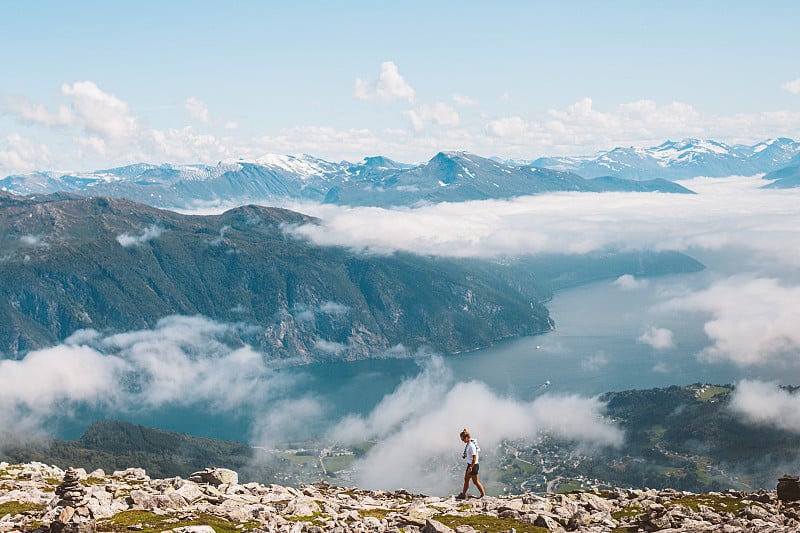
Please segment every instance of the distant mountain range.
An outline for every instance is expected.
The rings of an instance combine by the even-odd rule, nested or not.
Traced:
[[[692,192],[682,186],[659,179],[636,182],[618,179],[588,180],[574,173],[525,165],[503,163],[463,152],[441,152],[426,163],[417,165],[400,164],[384,157],[369,157],[357,163],[333,163],[309,156],[269,156],[253,161],[240,161],[207,165],[162,165],[138,164],[86,173],[39,172],[0,179],[0,190],[20,195],[35,195],[66,192],[84,195],[125,198],[157,207],[184,209],[207,205],[260,202],[275,203],[303,200],[349,205],[386,206],[402,206],[443,201],[454,202],[512,197],[556,191],[604,192],[609,191],[653,191],[688,194]]]
[[[652,191],[687,194],[693,192],[671,181],[699,176],[755,175],[800,165],[800,143],[788,138],[778,138],[750,146],[740,145],[730,146],[716,141],[689,139],[678,142],[668,141],[652,148],[620,147],[585,157],[547,157],[530,161],[489,159],[465,152],[441,152],[425,163],[411,165],[397,162],[382,156],[368,157],[356,163],[327,161],[307,155],[269,155],[252,161],[240,160],[208,165],[137,164],[90,172],[61,173],[50,171],[13,175],[0,179],[0,190],[19,195],[39,195],[60,192],[130,199],[156,207],[186,209],[202,206],[262,202],[276,204],[302,200],[357,206],[408,206],[417,204],[506,198],[557,191],[605,192],[614,191]],[[772,187],[794,187],[797,182],[790,179]],[[784,180],[782,174],[772,179]]]
[[[269,359],[294,363],[381,357],[402,345],[411,353],[424,346],[440,353],[456,353],[488,346],[499,339],[545,332],[553,326],[544,304],[555,288],[625,274],[644,275],[701,270],[703,265],[679,253],[608,253],[571,257],[536,257],[499,263],[476,260],[456,260],[401,254],[386,256],[356,254],[343,248],[319,246],[291,235],[285,227],[317,223],[316,219],[285,209],[245,206],[214,216],[182,215],[126,200],[64,196],[21,198],[0,192],[0,357],[18,358],[33,349],[54,345],[81,329],[115,332],[154,328],[160,319],[172,315],[200,315],[228,324],[250,324],[258,327],[243,329],[233,341],[257,347]]]
[[[758,143],[754,145],[730,145],[710,140],[685,139],[679,142],[667,141],[657,146],[648,148],[636,147],[619,147],[590,156],[582,157],[550,157],[517,163],[531,165],[567,172],[573,172],[587,178],[611,175],[622,178],[636,180],[660,178],[668,180],[677,180],[700,176],[717,177],[736,175],[750,176],[761,173],[768,173],[792,164],[800,154],[800,143],[788,138],[779,138]]]

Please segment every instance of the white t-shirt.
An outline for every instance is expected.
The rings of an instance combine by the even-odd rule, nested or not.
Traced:
[[[467,463],[472,463],[472,458],[474,454],[476,456],[475,463],[477,464],[479,459],[478,454],[479,447],[477,446],[477,442],[472,438],[466,446],[464,454],[464,458]]]

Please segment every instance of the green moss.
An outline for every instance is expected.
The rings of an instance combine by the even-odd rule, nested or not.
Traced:
[[[682,505],[697,512],[700,505],[706,506],[718,513],[724,512],[737,514],[747,506],[741,499],[707,494],[699,494],[686,496],[673,500],[669,501],[668,505]]]
[[[28,502],[11,501],[0,504],[0,517],[7,514],[16,515],[21,514],[25,512],[44,509],[44,505],[36,504]]]
[[[434,519],[454,529],[461,525],[468,525],[479,531],[490,533],[499,533],[508,531],[513,528],[519,533],[550,533],[547,528],[540,527],[524,522],[518,520],[487,515],[459,516],[442,514],[434,516]]]
[[[127,532],[131,526],[139,524],[143,526],[141,533],[157,533],[179,527],[199,525],[209,525],[218,533],[234,533],[252,530],[258,527],[258,523],[252,521],[244,523],[232,522],[208,513],[200,513],[196,518],[177,520],[173,515],[160,515],[147,511],[134,510],[121,512],[108,519],[97,521],[97,532]]]
[[[287,520],[294,522],[305,522],[324,521],[329,517],[318,511],[317,511],[310,514],[312,515],[292,516],[286,517]]]
[[[612,518],[619,520],[626,518],[632,517],[642,513],[643,511],[642,507],[637,505],[633,505],[624,508],[624,509],[611,513]]]
[[[360,516],[365,517],[373,517],[379,520],[383,520],[393,510],[376,508],[374,509],[364,509],[358,511]]]

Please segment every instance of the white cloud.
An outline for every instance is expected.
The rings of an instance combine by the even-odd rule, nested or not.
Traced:
[[[492,135],[499,137],[519,137],[524,135],[528,129],[527,123],[520,117],[514,116],[490,121],[486,126],[487,131]]]
[[[479,101],[473,98],[456,93],[452,95],[453,102],[457,105],[462,106],[467,106],[478,105]]]
[[[117,236],[116,239],[122,247],[128,247],[141,245],[154,239],[159,237],[163,232],[165,230],[156,224],[146,227],[141,235],[132,235],[128,233],[124,233]]]
[[[318,424],[321,417],[325,412],[324,406],[315,398],[306,396],[301,398],[277,401],[269,411],[257,419],[254,423],[249,436],[249,441],[255,445],[269,447],[289,440],[307,438],[310,433],[310,428]]]
[[[0,144],[0,169],[5,169],[8,173],[17,172],[28,172],[39,169],[44,169],[49,163],[49,152],[46,146],[38,144],[28,138],[24,138],[17,133],[12,133],[5,137],[5,150]]]
[[[351,309],[347,306],[336,302],[329,301],[325,301],[320,304],[319,309],[323,313],[335,315],[344,315]]]
[[[796,368],[800,363],[800,330],[796,327],[800,316],[800,286],[785,286],[775,279],[757,278],[743,275],[720,280],[704,290],[670,300],[665,306],[669,308],[698,312],[710,315],[703,328],[712,343],[702,354],[707,361],[728,361],[743,367],[759,365],[790,365]]]
[[[355,82],[354,96],[360,100],[380,100],[389,102],[400,99],[404,99],[411,103],[414,103],[415,91],[405,80],[399,72],[397,65],[389,60],[381,64],[378,80],[374,82],[370,82],[357,78]]]
[[[641,335],[637,339],[638,343],[650,345],[652,347],[657,350],[664,350],[674,347],[674,336],[671,330],[663,328],[650,327]]]
[[[609,364],[609,359],[606,353],[601,351],[591,356],[586,358],[581,361],[581,366],[583,370],[590,372],[597,372]]]
[[[208,108],[204,102],[194,97],[189,97],[185,103],[185,107],[191,117],[197,119],[206,124],[210,122],[210,116]]]
[[[616,446],[622,443],[623,436],[620,430],[602,417],[604,405],[595,398],[584,398],[577,396],[541,396],[531,402],[523,402],[496,395],[485,384],[477,382],[455,382],[440,360],[433,357],[420,375],[404,382],[392,393],[387,395],[366,417],[353,416],[341,421],[329,438],[342,442],[358,442],[365,439],[378,439],[377,443],[364,458],[354,465],[358,486],[375,488],[394,488],[399,486],[432,494],[443,494],[451,491],[460,471],[462,446],[457,435],[466,425],[486,453],[506,439],[531,439],[546,433],[556,438],[574,441],[580,446],[591,447]],[[398,458],[402,458],[403,468],[397,468]],[[490,462],[484,462],[484,468],[489,468]]]
[[[74,125],[76,118],[74,114],[64,105],[60,105],[57,111],[53,112],[49,111],[43,104],[31,102],[24,98],[17,97],[9,100],[9,110],[21,119],[21,120],[50,127],[61,127]]]
[[[442,126],[453,127],[459,124],[460,118],[456,110],[448,104],[442,102],[438,102],[432,106],[424,104],[415,109],[404,112],[404,115],[410,119],[413,129],[418,132],[423,130],[429,122]]]
[[[614,285],[618,287],[622,290],[626,290],[626,291],[639,289],[644,288],[648,286],[648,281],[635,278],[635,276],[628,274],[624,274],[618,278],[614,281]]]
[[[320,339],[314,343],[314,349],[320,352],[331,355],[336,355],[340,354],[345,351],[348,347],[344,344]]]
[[[584,253],[608,249],[643,250],[717,250],[732,248],[751,250],[751,257],[764,263],[777,261],[783,264],[800,267],[800,213],[796,208],[800,200],[800,189],[780,190],[762,190],[763,181],[757,178],[695,179],[683,183],[700,194],[694,195],[647,193],[559,193],[517,198],[512,200],[493,200],[431,205],[414,208],[351,208],[328,205],[295,205],[295,209],[322,218],[322,224],[299,227],[295,232],[323,245],[342,245],[384,254],[398,250],[443,256],[468,257],[546,253]],[[597,223],[613,219],[614,224]]]
[[[66,407],[76,403],[91,405],[114,402],[120,392],[119,375],[129,367],[125,361],[112,355],[108,357],[87,346],[61,346],[28,353],[22,360],[0,360],[0,373],[3,377],[3,385],[0,389],[0,427],[7,431],[36,432],[41,430],[41,423],[60,406]]]
[[[103,138],[120,141],[132,138],[139,132],[139,125],[137,119],[132,116],[127,103],[113,95],[103,91],[94,83],[90,81],[84,81],[71,84],[63,84],[61,88],[62,94],[70,98],[72,109],[75,115],[75,121],[91,134],[96,134]]]
[[[106,335],[90,330],[78,331],[60,346],[30,352],[20,361],[0,360],[0,373],[5,381],[0,390],[0,426],[8,431],[31,432],[43,431],[45,422],[53,416],[70,417],[78,406],[96,407],[115,413],[162,408],[166,406],[197,406],[209,412],[227,412],[246,407],[255,413],[265,405],[267,399],[282,394],[291,382],[291,377],[275,373],[266,366],[263,355],[234,341],[245,330],[242,326],[218,323],[202,317],[173,316],[161,319],[153,329]]]
[[[47,242],[43,240],[41,236],[31,235],[23,235],[19,239],[22,244],[27,246],[34,247],[46,247],[48,246]]]
[[[800,78],[793,80],[788,82],[782,85],[782,89],[793,94],[800,94]]]
[[[744,420],[753,424],[769,426],[793,432],[800,433],[800,392],[792,392],[782,389],[775,383],[771,383],[755,380],[743,380],[737,384],[731,396],[729,407],[732,412],[742,416]]]

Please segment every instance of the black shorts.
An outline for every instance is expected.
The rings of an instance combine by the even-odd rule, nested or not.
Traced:
[[[470,474],[471,475],[477,475],[479,471],[479,464],[477,463],[473,465],[467,465],[467,469],[469,469],[470,466],[472,466],[472,470]]]

